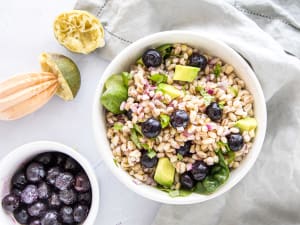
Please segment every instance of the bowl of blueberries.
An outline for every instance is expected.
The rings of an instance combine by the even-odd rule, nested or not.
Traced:
[[[94,224],[99,206],[99,188],[96,176],[88,161],[72,148],[58,143],[46,141],[39,141],[26,144],[14,150],[3,159],[0,164],[0,194],[2,206],[0,210],[1,223],[8,225],[18,224],[31,225],[49,225],[80,224],[85,225],[90,224]]]

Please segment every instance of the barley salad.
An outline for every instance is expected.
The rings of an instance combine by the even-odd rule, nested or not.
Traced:
[[[179,43],[175,43],[147,49],[139,59],[131,66],[129,71],[111,75],[106,81],[100,101],[106,110],[106,118],[107,134],[115,163],[131,175],[137,184],[144,183],[168,192],[171,197],[185,196],[193,192],[201,194],[210,194],[214,192],[227,181],[231,171],[238,167],[251,149],[257,125],[253,107],[254,98],[247,88],[244,81],[238,77],[233,66],[228,64],[216,56],[210,55],[198,48]]]

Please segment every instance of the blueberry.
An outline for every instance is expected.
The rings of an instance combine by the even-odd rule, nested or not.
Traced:
[[[74,177],[71,173],[67,172],[62,172],[64,173],[60,173],[56,178],[55,183],[55,187],[59,189],[60,190],[65,190],[69,188],[73,185],[74,181]]]
[[[68,171],[75,172],[79,169],[80,169],[80,165],[73,159],[69,157],[68,159],[67,157],[64,167],[64,169]]]
[[[187,112],[186,112],[183,110],[178,110],[174,112],[173,112],[170,118],[170,122],[173,127],[175,128],[179,127],[183,127],[185,128],[188,124],[189,120],[189,116],[188,116]]]
[[[191,172],[193,179],[197,181],[201,181],[204,180],[204,179],[207,175],[209,170],[208,166],[202,161],[196,161],[192,166],[192,168],[190,172]]]
[[[19,207],[20,201],[19,197],[15,195],[11,194],[7,195],[2,199],[2,206],[4,210],[8,212],[12,212],[16,210]]]
[[[143,54],[142,59],[143,62],[146,67],[157,67],[161,65],[162,61],[162,57],[159,51],[158,51],[154,49],[149,49]]]
[[[76,191],[81,192],[85,192],[89,190],[90,190],[90,183],[89,179],[85,173],[81,172],[77,174],[75,178],[75,182],[74,187]]]
[[[52,194],[48,200],[49,207],[52,208],[59,208],[61,205],[62,204],[59,198],[59,195],[56,193],[52,193]]]
[[[192,143],[192,141],[187,141],[187,143],[186,141],[182,147],[181,145],[179,149],[176,149],[177,154],[179,154],[183,156],[187,156],[191,155],[190,150]]]
[[[22,190],[21,197],[21,202],[25,203],[26,204],[31,204],[37,201],[38,197],[38,190],[36,186],[34,185],[27,185],[23,191]]]
[[[211,120],[216,122],[220,120],[222,117],[222,110],[216,102],[212,102],[211,104],[210,102],[210,106],[209,104],[206,109],[206,113]]]
[[[18,209],[14,211],[14,217],[18,223],[19,222],[21,224],[27,224],[28,220],[29,220],[29,216],[26,209],[24,208],[26,207],[22,207],[18,208]]]
[[[27,182],[27,180],[24,172],[22,171],[18,171],[17,174],[16,172],[12,178],[12,185],[15,187],[22,189],[26,186]]]
[[[190,173],[188,172],[183,173],[180,177],[180,183],[183,188],[190,189],[194,187],[195,183]]]
[[[30,216],[35,217],[41,217],[46,213],[47,209],[47,205],[45,203],[41,202],[37,202],[33,204],[28,207],[27,210]]]
[[[61,225],[61,223],[57,220],[59,220],[57,211],[53,210],[50,211],[45,214],[41,220],[41,225]]]
[[[41,221],[38,219],[32,219],[29,224],[30,225],[41,225]]]
[[[11,195],[12,194],[19,197],[21,196],[22,190],[17,188],[13,188],[11,191]]]
[[[142,129],[142,133],[143,133],[145,137],[152,138],[157,137],[160,133],[162,128],[160,122],[154,118],[151,118],[142,123],[141,127]]]
[[[132,113],[133,113],[131,109],[129,109],[129,110],[125,112],[125,114],[129,120],[132,120]]]
[[[91,192],[87,192],[85,193],[79,193],[78,196],[78,202],[83,203],[90,204],[92,199],[92,195]]]
[[[52,167],[54,168],[50,168],[47,173],[46,180],[49,184],[54,185],[56,180],[56,179],[61,172],[62,172],[60,168],[58,167]]]
[[[78,205],[74,207],[73,215],[74,217],[74,221],[78,223],[80,223],[84,222],[84,221],[88,215],[89,211],[89,208],[87,206],[83,205]]]
[[[39,155],[35,158],[35,162],[36,161],[44,165],[44,166],[48,166],[51,165],[51,164],[53,160],[53,154],[49,152],[47,153],[43,153]]]
[[[231,134],[233,133],[230,134],[226,136],[228,143],[229,148],[233,151],[240,151],[238,150],[242,149],[244,143],[243,136],[240,134]]]
[[[143,167],[148,168],[152,168],[157,164],[158,160],[157,156],[155,156],[152,158],[149,157],[147,151],[144,151],[142,154],[141,159],[141,163]]]
[[[60,218],[61,218],[63,223],[70,224],[74,224],[73,209],[72,207],[67,206],[63,206],[60,210]]]
[[[43,165],[42,164],[33,162],[29,164],[26,170],[26,176],[27,180],[34,183],[38,182],[43,178],[45,177],[46,173]]]
[[[69,190],[61,190],[59,193],[59,200],[65,204],[66,205],[70,205],[76,202],[77,200],[77,196],[76,192],[72,189],[67,189]]]
[[[51,189],[49,185],[45,182],[40,182],[42,183],[39,183],[38,187],[38,191],[39,199],[48,199],[50,197],[51,193]]]
[[[55,165],[61,167],[63,167],[66,159],[66,155],[61,153],[55,153]]]
[[[191,53],[193,54],[189,57],[188,61],[189,61],[188,65],[190,66],[197,67],[201,68],[202,70],[205,69],[205,68],[207,64],[207,58],[204,56],[198,53]]]

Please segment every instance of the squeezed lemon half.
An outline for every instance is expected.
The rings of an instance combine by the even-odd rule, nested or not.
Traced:
[[[104,30],[102,25],[98,18],[91,14],[85,11],[79,10],[74,10],[62,13],[55,19],[54,24],[54,33],[57,40],[61,44],[69,50],[73,52],[87,54],[95,50],[96,49],[105,45],[104,36]]]

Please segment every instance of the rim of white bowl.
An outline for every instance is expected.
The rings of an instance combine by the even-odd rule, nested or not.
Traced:
[[[38,154],[45,152],[60,152],[65,154],[71,157],[80,164],[86,173],[89,178],[91,184],[92,194],[92,201],[88,217],[86,219],[82,225],[87,225],[94,224],[97,216],[100,203],[100,190],[97,178],[94,170],[88,160],[73,148],[58,142],[51,141],[47,141],[41,140],[43,141],[37,141],[24,144],[16,148],[6,155],[0,162],[0,172],[4,161],[8,160],[9,161],[17,155],[21,155],[24,154],[24,151],[29,150],[33,151],[33,155],[29,155],[25,158],[31,158]],[[0,186],[1,190],[5,184],[1,181]],[[0,211],[5,213],[1,207]],[[26,160],[22,160],[23,162],[28,161]],[[18,168],[15,169],[18,170]]]
[[[95,94],[92,113],[94,136],[101,156],[106,164],[114,175],[120,181],[128,188],[138,194],[148,199],[163,203],[178,205],[193,204],[207,201],[217,197],[233,188],[249,171],[255,163],[263,145],[266,129],[267,114],[265,101],[263,92],[259,82],[254,72],[246,61],[241,57],[242,56],[229,46],[216,38],[200,32],[176,30],[172,31],[165,31],[152,34],[142,38],[134,42],[122,50],[110,63],[103,73],[99,81]],[[245,68],[256,89],[257,95],[260,97],[254,101],[260,100],[262,104],[259,109],[262,119],[259,124],[259,129],[260,135],[255,137],[256,151],[248,161],[246,165],[241,165],[241,166],[238,176],[232,177],[224,184],[215,193],[208,195],[200,195],[202,198],[194,196],[200,194],[193,193],[191,198],[187,198],[190,196],[173,198],[166,193],[165,197],[160,197],[152,191],[147,191],[145,185],[149,188],[156,189],[145,184],[137,185],[133,182],[133,178],[120,168],[114,164],[110,146],[103,143],[102,138],[108,143],[107,137],[99,137],[99,133],[101,131],[99,123],[103,123],[103,118],[100,118],[100,110],[103,110],[99,100],[102,93],[103,85],[109,75],[107,71],[111,71],[124,58],[133,50],[138,47],[142,48],[148,46],[157,39],[172,35],[185,35],[192,36],[195,38],[201,38],[213,43],[220,47],[225,51],[229,52],[231,56],[237,59],[239,64]],[[106,131],[104,127],[104,133],[106,136]]]

